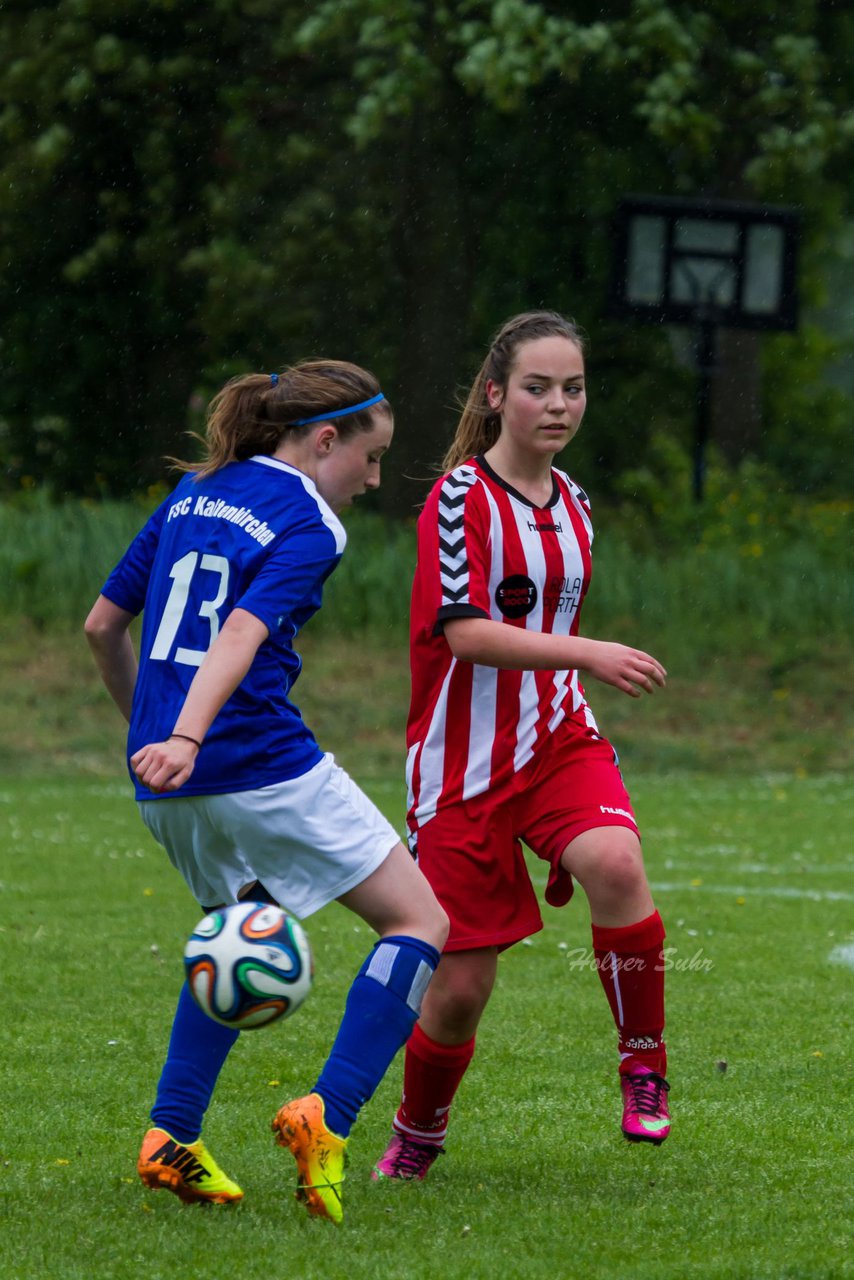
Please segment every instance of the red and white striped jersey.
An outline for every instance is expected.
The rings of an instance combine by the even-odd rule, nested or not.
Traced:
[[[539,508],[500,479],[482,457],[475,457],[439,480],[432,490],[418,521],[418,557],[412,596],[410,642],[412,692],[407,731],[407,778],[411,832],[431,819],[439,807],[476,796],[507,781],[528,762],[568,714],[596,729],[576,671],[512,671],[456,661],[444,636],[442,623],[452,617],[485,617],[519,628],[564,635],[577,634],[580,608],[590,580],[592,531],[588,497],[566,474],[553,468],[553,495],[547,506]]]

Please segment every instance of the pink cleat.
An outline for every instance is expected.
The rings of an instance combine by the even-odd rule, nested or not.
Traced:
[[[436,1157],[444,1152],[441,1146],[415,1142],[394,1132],[386,1150],[375,1166],[371,1176],[374,1181],[394,1180],[403,1181],[423,1181]]]
[[[670,1087],[664,1077],[641,1065],[636,1065],[630,1072],[621,1076],[621,1083],[624,1105],[622,1121],[622,1131],[626,1139],[633,1142],[649,1142],[659,1145],[666,1139],[670,1131],[670,1117],[667,1100]]]

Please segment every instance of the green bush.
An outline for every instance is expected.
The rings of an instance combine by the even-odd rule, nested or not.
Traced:
[[[158,494],[154,492],[138,499],[121,502],[98,502],[86,499],[54,503],[44,490],[36,489],[0,503],[0,586],[7,615],[22,615],[43,627],[60,628],[81,623],[105,578],[155,504]]]
[[[716,652],[744,653],[775,646],[807,646],[818,636],[831,641],[849,637],[854,616],[854,578],[849,571],[853,502],[811,502],[773,489],[761,468],[746,466],[736,483],[723,484],[723,472],[713,471],[709,498],[700,511],[670,478],[668,495],[645,488],[646,474],[636,473],[635,495],[618,508],[595,510],[594,581],[585,609],[584,633],[652,646],[666,639],[670,650],[700,659]],[[160,494],[125,503],[76,500],[53,505],[40,491],[0,504],[0,584],[7,616],[23,616],[43,628],[79,627],[105,578]],[[345,513],[350,545],[326,589],[326,606],[309,627],[318,633],[405,644],[415,552],[415,526],[356,511]]]
[[[692,462],[686,450],[668,434],[654,434],[644,465],[623,473],[617,486],[621,499],[615,511],[606,513],[604,524],[613,529],[633,548],[683,552],[693,546],[699,549],[721,548],[738,558],[759,563],[784,549],[808,547],[821,557],[841,567],[850,562],[851,531],[854,502],[849,498],[837,497],[815,498],[793,491],[778,470],[750,458],[735,469],[728,467],[713,448],[709,453],[702,503],[694,499],[692,489]]]

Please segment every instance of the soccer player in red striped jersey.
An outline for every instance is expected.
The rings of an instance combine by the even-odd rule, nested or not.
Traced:
[[[586,404],[583,338],[575,324],[554,312],[531,312],[512,318],[500,329],[471,390],[443,468],[420,517],[411,617],[412,698],[407,732],[410,847],[452,921],[449,939],[406,1050],[403,1093],[388,1148],[373,1170],[374,1179],[423,1179],[444,1144],[453,1098],[474,1053],[476,1030],[494,985],[499,952],[538,931],[543,922],[520,842],[548,864],[547,903],[566,905],[577,880],[589,901],[596,966],[618,1030],[623,1133],[630,1141],[662,1142],[669,1132],[664,1031],[664,929],[647,883],[637,825],[612,746],[599,734],[580,679],[589,675],[636,698],[665,684],[666,673],[658,659],[638,649],[579,635],[580,609],[590,582],[592,530],[589,501],[582,488],[552,464],[580,427]]]

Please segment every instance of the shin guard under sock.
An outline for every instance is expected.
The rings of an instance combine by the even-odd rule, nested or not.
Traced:
[[[200,1136],[203,1119],[223,1064],[239,1035],[238,1031],[215,1022],[198,1008],[185,982],[179,996],[167,1055],[158,1086],[156,1100],[151,1112],[151,1118],[155,1126],[164,1129],[180,1143],[192,1143]]]
[[[416,1024],[407,1044],[406,1051],[402,1100],[393,1122],[395,1133],[425,1144],[441,1146],[446,1136],[451,1105],[460,1083],[473,1057],[475,1046],[475,1037],[459,1045],[446,1045],[433,1040]]]
[[[664,1021],[664,959],[662,945],[665,935],[661,919],[657,911],[648,917],[628,926],[615,928],[592,925],[593,944],[599,975],[618,1029],[622,1073],[630,1070],[633,1063],[639,1063],[662,1075],[666,1072],[666,1047],[663,1039]]]
[[[439,960],[439,952],[428,943],[412,937],[392,936],[381,939],[367,958],[351,986],[338,1034],[315,1087],[325,1103],[325,1115],[328,1128],[340,1137],[347,1136],[362,1106],[373,1094],[399,1049],[407,1040],[418,1016],[425,991]]]

